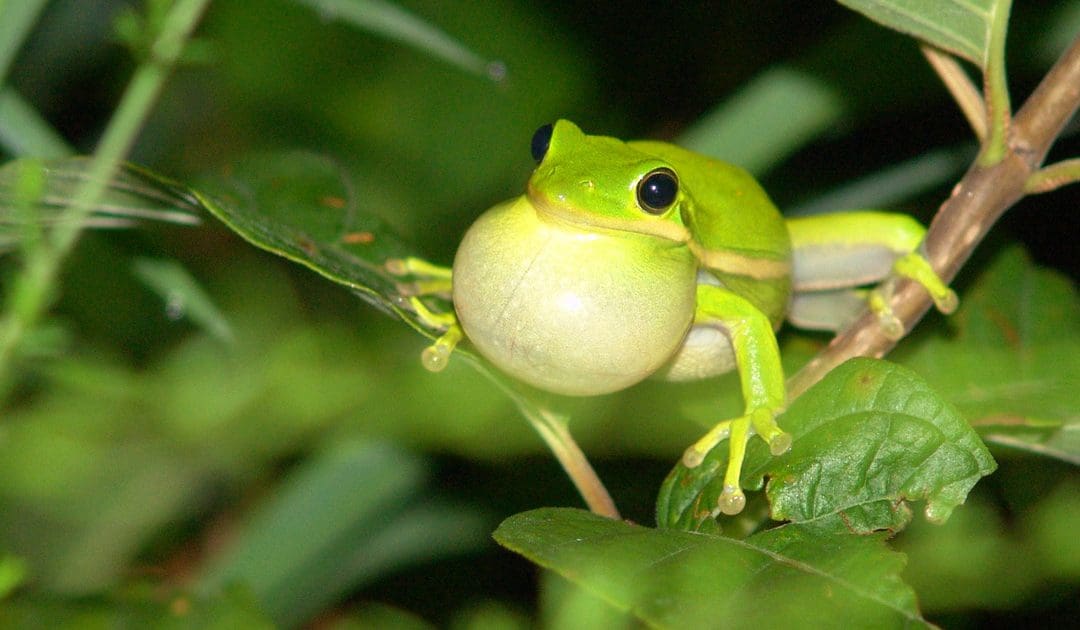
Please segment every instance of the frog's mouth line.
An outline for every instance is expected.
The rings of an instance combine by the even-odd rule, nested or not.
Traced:
[[[627,232],[656,237],[670,241],[674,244],[685,244],[690,242],[690,234],[686,227],[660,217],[652,217],[644,215],[639,219],[631,220],[608,217],[593,213],[585,213],[573,210],[552,201],[534,189],[530,182],[526,197],[541,220],[554,220],[580,228],[586,228],[590,230],[608,230],[626,233]]]

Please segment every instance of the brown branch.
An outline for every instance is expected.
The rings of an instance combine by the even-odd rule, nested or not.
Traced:
[[[986,167],[973,164],[943,204],[931,224],[924,242],[924,250],[933,267],[945,281],[950,282],[992,226],[1005,211],[1025,195],[1025,184],[1042,163],[1051,145],[1080,104],[1080,37],[1078,35],[1016,115],[1010,127],[1006,156],[1000,162]],[[868,312],[839,333],[828,346],[788,381],[789,397],[794,398],[822,378],[827,372],[853,356],[881,357],[896,344],[884,335],[876,316]],[[910,330],[931,306],[931,300],[923,288],[914,282],[901,279],[896,286],[890,304],[906,331]]]

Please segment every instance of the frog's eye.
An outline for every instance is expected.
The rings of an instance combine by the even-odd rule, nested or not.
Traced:
[[[657,215],[664,213],[675,201],[678,191],[678,180],[676,174],[669,168],[658,168],[645,175],[640,181],[637,187],[637,197],[638,205],[647,213]]]
[[[531,154],[535,161],[539,164],[545,156],[548,150],[550,141],[553,131],[553,124],[545,124],[538,129],[534,134],[531,141]]]

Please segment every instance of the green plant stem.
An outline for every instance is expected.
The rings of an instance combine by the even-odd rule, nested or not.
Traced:
[[[71,205],[66,209],[47,242],[26,256],[21,274],[16,277],[0,325],[0,385],[6,384],[13,357],[23,335],[35,325],[51,302],[58,273],[63,261],[76,242],[84,220],[104,191],[112,174],[130,148],[159,94],[188,37],[210,0],[178,0],[171,9],[152,48],[150,57],[138,67],[106,129],[88,169],[88,179],[74,192]]]
[[[1007,151],[1007,139],[1011,115],[1011,106],[1007,83],[1005,64],[1005,46],[1011,1],[1003,1],[998,7],[992,18],[987,60],[984,69],[984,91],[989,127],[978,162],[981,166],[988,167],[998,163],[1004,158]]]
[[[924,244],[925,252],[936,272],[947,282],[951,281],[998,218],[1010,207],[1025,195],[1029,180],[1039,169],[1050,147],[1080,105],[1080,36],[1077,36],[1018,112],[1009,131],[1005,156],[987,167],[979,157],[956,186],[931,223]],[[789,398],[796,397],[841,363],[855,356],[881,357],[897,343],[885,336],[875,315],[867,312],[837,335],[828,346],[788,381]],[[897,283],[889,304],[907,332],[926,313],[932,302],[923,288],[915,282],[903,280]]]

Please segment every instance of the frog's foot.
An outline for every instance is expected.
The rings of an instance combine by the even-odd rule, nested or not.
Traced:
[[[427,295],[440,295],[448,298],[452,288],[452,272],[450,268],[433,264],[419,258],[410,257],[398,259],[388,259],[384,264],[384,269],[390,274],[396,276],[413,276],[413,281],[397,283],[396,288],[400,294],[407,297]]]
[[[448,298],[452,288],[452,269],[432,264],[422,259],[410,257],[401,259],[390,259],[386,261],[384,267],[388,273],[397,276],[413,276],[413,281],[396,284],[401,302],[413,310],[421,322],[430,328],[445,331],[420,354],[423,367],[433,372],[441,371],[447,366],[452,352],[463,337],[463,332],[453,312],[437,313],[429,309],[420,298],[429,295],[441,295]]]
[[[448,364],[451,353],[462,338],[463,334],[460,325],[454,324],[431,345],[424,349],[421,354],[422,365],[428,370],[434,372],[442,371]]]
[[[451,354],[464,335],[454,313],[436,313],[430,310],[418,296],[408,297],[408,303],[421,321],[427,326],[431,328],[444,330],[443,334],[438,337],[433,344],[424,349],[421,355],[421,361],[424,367],[430,371],[435,372],[442,371],[447,366]]]
[[[955,312],[958,306],[958,295],[947,286],[933,269],[927,259],[919,253],[911,252],[897,259],[893,266],[894,273],[902,277],[909,278],[924,287],[931,296],[938,310],[947,315]]]
[[[724,439],[729,439],[729,458],[723,481],[723,489],[718,499],[717,512],[732,515],[740,513],[746,504],[745,496],[740,486],[740,480],[747,442],[752,435],[758,435],[768,443],[772,454],[777,457],[790,449],[792,441],[791,435],[782,431],[775,421],[776,410],[763,407],[759,407],[738,418],[721,422],[685,451],[682,461],[687,468],[693,468],[701,464],[705,456]]]
[[[933,300],[937,309],[944,314],[952,314],[958,306],[958,298],[955,292],[948,287],[931,267],[927,259],[918,252],[911,252],[902,256],[895,261],[892,269],[895,276],[911,279],[925,288]],[[886,336],[894,340],[900,339],[905,332],[901,321],[897,318],[889,305],[893,283],[887,280],[882,286],[871,291],[867,298],[870,309],[877,317]]]

